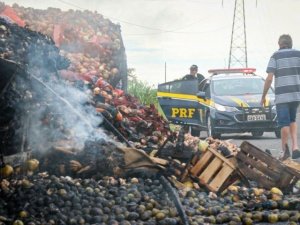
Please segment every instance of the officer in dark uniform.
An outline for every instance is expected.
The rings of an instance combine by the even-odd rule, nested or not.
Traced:
[[[190,68],[190,74],[185,75],[182,79],[183,80],[192,80],[197,79],[199,84],[205,77],[202,74],[198,73],[198,66],[196,65],[192,65]]]

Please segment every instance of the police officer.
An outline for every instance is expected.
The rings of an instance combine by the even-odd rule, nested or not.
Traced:
[[[197,79],[199,84],[205,77],[202,74],[198,73],[198,66],[196,65],[192,65],[190,68],[190,74],[185,75],[182,79],[183,80],[192,80]]]

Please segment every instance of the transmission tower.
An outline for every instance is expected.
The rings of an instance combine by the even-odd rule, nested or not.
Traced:
[[[237,67],[248,67],[247,56],[246,32],[245,17],[245,13],[244,0],[235,0],[235,3],[233,21],[231,39],[230,49],[229,56],[229,61],[228,68]]]

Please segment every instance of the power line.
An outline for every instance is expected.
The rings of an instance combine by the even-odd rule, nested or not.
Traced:
[[[225,29],[231,26],[229,25],[221,27],[220,27],[212,30],[200,32],[172,32],[170,33],[183,34],[204,34],[214,32]],[[164,33],[168,33],[166,32],[159,32],[155,33],[148,33],[132,34],[128,34],[124,33],[128,36],[140,36],[155,35],[159,35]]]
[[[126,21],[113,17],[109,17],[102,14],[104,16],[111,19],[115,20],[119,22],[133,26],[139,27],[145,29],[156,31],[160,31],[156,33],[140,34],[128,34],[131,35],[138,35],[136,36],[143,35],[156,35],[164,33],[176,33],[181,34],[179,33],[186,34],[200,34],[205,32],[180,32],[179,30],[185,29],[189,27],[202,21],[204,21],[212,16],[214,14],[210,14],[212,15],[200,19],[196,21],[181,27],[169,30],[165,30],[163,29],[146,26]],[[64,0],[56,0],[62,3],[67,5],[72,6],[81,10],[86,10],[86,9],[75,4]],[[161,0],[157,0],[155,1],[159,1]]]
[[[146,29],[160,31],[166,32],[165,31],[169,32],[166,30],[164,30],[157,28],[150,27],[146,26],[133,23],[127,21],[121,20],[117,18],[111,17],[105,16],[107,15],[101,14],[104,16],[111,19],[127,24],[134,26],[139,27]],[[56,0],[58,1],[65,4],[69,5],[82,10],[86,10],[86,9],[72,3],[62,0]]]

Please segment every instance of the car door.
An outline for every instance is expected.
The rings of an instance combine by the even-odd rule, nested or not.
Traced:
[[[204,128],[208,127],[207,126],[206,121],[207,114],[208,115],[211,103],[211,98],[210,83],[210,79],[204,79],[199,85],[199,91],[197,95],[198,99],[199,107],[198,105],[199,119],[199,125]]]
[[[158,85],[158,89],[157,96],[159,104],[163,112],[168,120],[173,123],[178,124],[182,124],[197,125],[198,127],[199,121],[199,113],[198,109],[199,105],[198,100],[196,95],[198,91],[198,84],[196,80],[177,80],[175,81],[169,82],[162,84]]]

